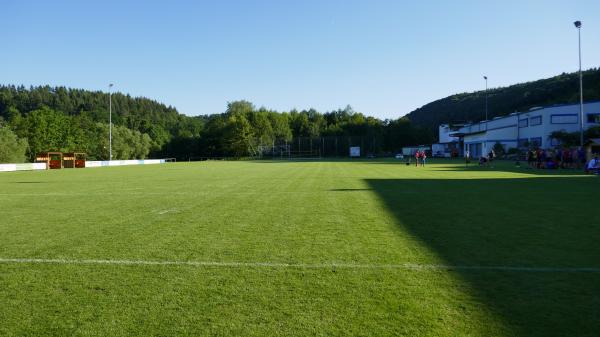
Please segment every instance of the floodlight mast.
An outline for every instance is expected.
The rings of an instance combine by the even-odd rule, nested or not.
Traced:
[[[581,21],[575,21],[574,24],[578,31],[579,58],[579,67],[580,101],[580,117],[579,115],[580,123],[580,147],[583,147],[583,120],[584,116],[583,111],[583,91],[582,70],[581,39],[581,28],[582,24]]]
[[[487,130],[488,112],[488,78],[487,76],[483,76],[483,77],[485,81],[485,117],[486,123],[485,121],[486,132]]]
[[[109,85],[109,161],[113,160],[112,159],[112,98],[112,94],[111,89],[113,86],[112,82]]]

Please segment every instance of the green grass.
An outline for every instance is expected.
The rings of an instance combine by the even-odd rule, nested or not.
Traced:
[[[464,167],[462,162],[439,161],[424,168],[407,167],[396,161],[244,162],[210,162],[0,174],[0,259],[40,259],[230,262],[246,265],[143,265],[0,262],[0,336],[332,336],[386,336],[597,336],[600,326],[600,178],[571,172],[539,172],[501,163],[495,168]],[[406,264],[417,265],[528,267],[520,270],[412,268],[392,267]],[[576,268],[596,268],[586,272]]]

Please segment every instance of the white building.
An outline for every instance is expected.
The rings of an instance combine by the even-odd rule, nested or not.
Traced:
[[[580,130],[579,112],[580,104],[567,104],[533,108],[526,112],[516,112],[504,117],[497,117],[492,120],[464,125],[454,132],[445,125],[440,126],[439,131],[440,143],[450,140],[462,149],[463,153],[468,150],[472,157],[479,157],[488,153],[496,143],[500,143],[505,149],[530,146],[528,147],[552,148],[560,145],[556,139],[552,139],[550,135],[555,131],[576,132]],[[583,124],[584,130],[596,126],[600,126],[600,101],[583,103],[584,117]]]
[[[461,152],[461,148],[459,146],[460,138],[451,135],[460,131],[464,124],[457,124],[451,125],[447,124],[443,124],[439,126],[439,143],[433,144],[431,149],[433,157],[451,157],[454,155],[458,156]]]

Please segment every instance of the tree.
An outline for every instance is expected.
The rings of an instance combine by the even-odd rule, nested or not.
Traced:
[[[285,141],[291,141],[292,137],[293,137],[291,127],[290,129],[289,115],[286,113],[279,113],[270,111],[268,116],[271,123],[272,128],[273,132],[273,136],[277,139]]]
[[[505,153],[505,149],[503,145],[501,143],[497,142],[496,142],[493,147],[493,150],[496,156],[496,157],[500,158],[504,157]]]
[[[253,130],[257,145],[271,144],[274,140],[275,136],[271,122],[265,109],[262,109],[258,111],[253,111],[246,114],[249,118],[250,124]]]
[[[25,161],[26,157],[26,152],[28,145],[26,139],[19,139],[8,127],[0,125],[0,163],[21,163]]]
[[[407,119],[392,121],[383,121],[353,110],[350,106],[324,113],[311,109],[299,111],[279,112],[261,108],[257,110],[250,101],[229,101],[225,113],[194,117],[179,114],[175,108],[141,97],[133,97],[116,92],[113,96],[113,159],[140,158],[148,156],[176,157],[182,159],[199,156],[248,156],[259,146],[279,142],[292,143],[292,137],[304,137],[343,136],[343,142],[328,142],[324,140],[321,144],[322,148],[333,147],[335,151],[351,142],[363,144],[368,152],[397,151],[401,146],[430,143],[433,138],[432,132],[425,128],[417,128]],[[37,152],[52,150],[86,152],[89,159],[106,160],[109,154],[108,135],[108,94],[71,88],[43,86],[26,88],[22,86],[0,86],[0,119],[7,121],[9,127],[19,138],[28,139],[30,145],[27,154],[31,160]],[[313,147],[314,139],[307,140],[307,144]]]
[[[27,139],[29,144],[29,158],[33,159],[37,153],[52,150],[62,151],[68,148],[67,130],[69,125],[68,117],[47,107],[44,106],[29,113],[23,122],[23,126],[21,130],[22,134],[20,136]]]
[[[227,121],[223,136],[223,140],[227,153],[232,156],[237,157],[247,156],[250,152],[252,148],[254,135],[251,125],[243,114],[237,113],[230,116]]]

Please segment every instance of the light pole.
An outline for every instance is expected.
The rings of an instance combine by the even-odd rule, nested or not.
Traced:
[[[517,136],[516,140],[517,144],[516,150],[517,150],[516,156],[517,156],[516,162],[516,166],[520,166],[520,121],[520,112],[518,111],[516,111],[516,124]]]
[[[579,53],[579,67],[580,101],[580,147],[583,147],[583,116],[584,118],[583,109],[583,84],[582,77],[581,54],[581,28],[582,24],[581,21],[575,21],[574,24],[578,31]]]
[[[487,76],[483,76],[483,77],[485,81],[485,118],[486,122],[485,127],[486,125],[486,132],[487,130],[488,111],[488,78]]]
[[[112,98],[112,94],[111,89],[113,86],[112,82],[109,85],[109,160],[112,160]]]

